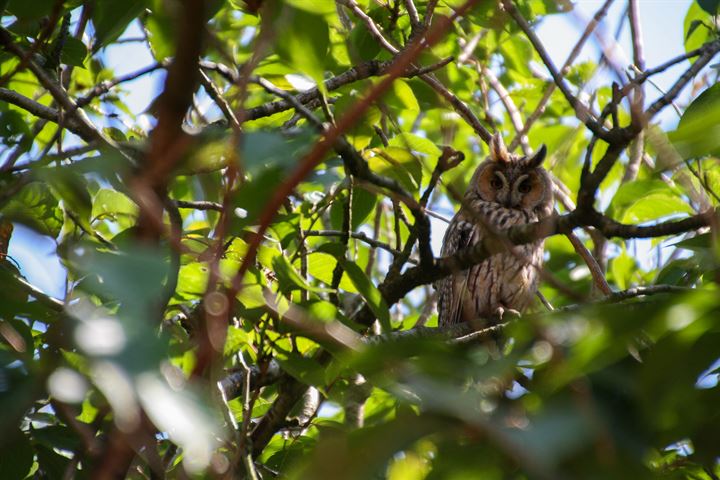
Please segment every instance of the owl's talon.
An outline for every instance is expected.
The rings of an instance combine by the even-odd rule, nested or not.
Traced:
[[[495,310],[494,315],[498,321],[506,321],[517,318],[521,317],[521,313],[517,310],[510,308],[506,308],[499,305]]]

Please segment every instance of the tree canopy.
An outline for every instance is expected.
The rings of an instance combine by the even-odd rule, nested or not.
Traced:
[[[2,0],[0,13],[0,478],[374,478],[407,479],[720,478],[720,239],[720,167],[719,0],[695,0],[674,22],[684,22],[684,55],[646,66],[641,1],[623,0],[621,28],[630,32],[631,46],[625,65],[604,22],[614,0],[601,2],[593,19],[579,20],[571,2],[540,0]],[[434,247],[496,131],[514,151],[528,154],[546,144],[557,212],[548,219],[494,233],[481,243],[444,258]],[[433,283],[514,246],[545,238],[545,261],[538,299],[529,312],[483,330],[464,324],[438,329]],[[62,298],[40,290],[9,252],[20,227],[53,241],[67,277]],[[536,29],[549,16],[566,16],[582,23],[566,62],[554,63]],[[145,113],[134,108],[129,98],[138,79],[161,74],[162,85]],[[107,53],[120,45],[153,60],[132,73],[116,73]],[[577,60],[592,42],[602,47],[598,61]],[[670,88],[652,89],[655,75],[674,74]],[[659,121],[670,108],[677,110],[679,121]]]

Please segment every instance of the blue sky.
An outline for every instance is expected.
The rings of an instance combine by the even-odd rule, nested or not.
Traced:
[[[683,52],[683,21],[691,0],[639,0],[647,67],[653,67]],[[55,243],[50,239],[39,235],[24,227],[18,225],[13,233],[9,253],[18,264],[29,281],[48,294],[61,298],[65,295],[64,272],[55,254]],[[557,66],[562,65],[585,26],[586,22],[604,2],[598,0],[580,0],[576,5],[577,18],[567,15],[548,16],[538,28],[538,33]],[[118,75],[135,71],[154,62],[146,50],[131,43],[127,43],[107,49],[105,56],[107,64],[113,67]],[[156,72],[124,85],[129,106],[135,114],[141,114],[158,92],[164,77],[161,72]],[[616,0],[611,8],[605,23],[605,30],[611,37],[626,6],[626,1]],[[688,65],[684,63],[654,78],[660,89],[666,89],[677,76]],[[445,223],[433,220],[433,249],[439,253]],[[597,60],[599,53],[595,41],[589,40],[579,60]],[[628,59],[632,58],[629,31],[627,25],[618,42]],[[671,109],[667,109],[660,121],[671,126],[678,119]],[[137,37],[141,34],[135,22],[126,33],[125,37]],[[648,98],[651,102],[659,93],[648,87]]]

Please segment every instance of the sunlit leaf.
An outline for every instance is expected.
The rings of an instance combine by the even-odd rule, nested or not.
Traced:
[[[328,25],[321,15],[287,6],[282,10],[278,27],[283,33],[278,37],[277,50],[281,58],[297,69],[313,78],[319,87],[324,91],[323,77],[325,58],[329,43],[328,34]]]

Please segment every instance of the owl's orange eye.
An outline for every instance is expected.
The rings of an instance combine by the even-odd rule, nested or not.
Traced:
[[[521,193],[526,193],[530,192],[531,188],[531,182],[528,180],[524,180],[526,181],[521,182],[519,186],[518,187],[518,191]]]
[[[503,184],[503,182],[497,177],[493,177],[490,183],[490,184],[495,190],[499,190],[502,188]]]

